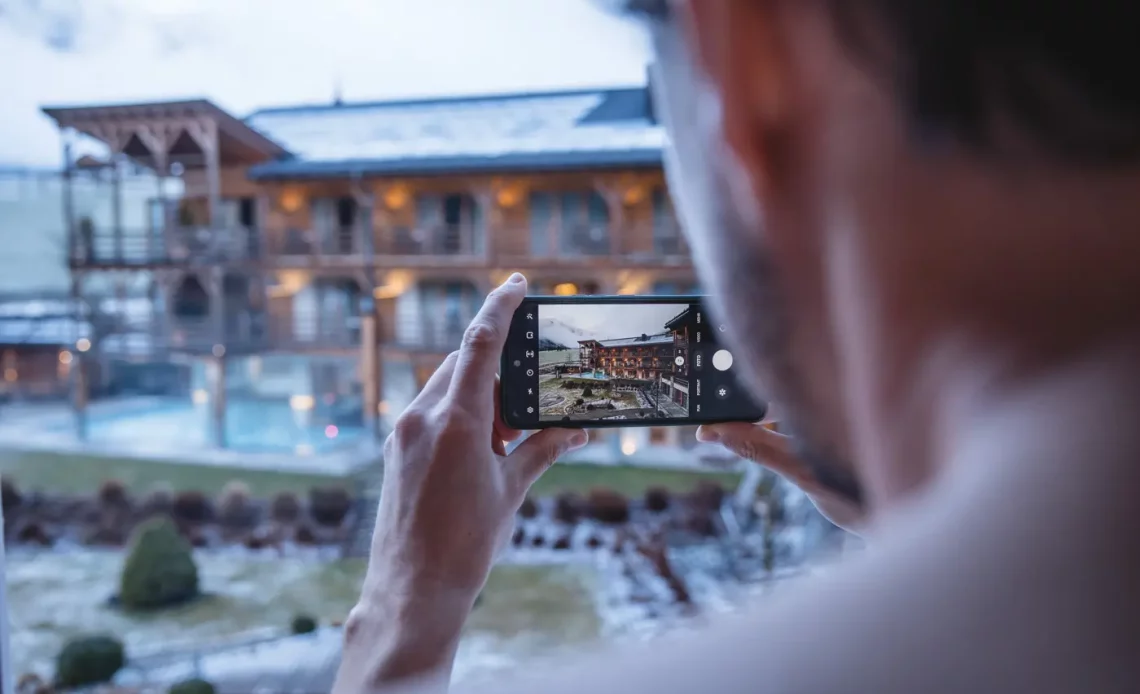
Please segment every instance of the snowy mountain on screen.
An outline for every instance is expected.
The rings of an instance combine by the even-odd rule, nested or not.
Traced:
[[[548,350],[578,349],[580,341],[598,339],[595,333],[571,326],[559,320],[551,318],[539,320],[539,350]]]

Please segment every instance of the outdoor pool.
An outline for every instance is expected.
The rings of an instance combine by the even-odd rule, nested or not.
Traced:
[[[322,453],[348,446],[358,441],[365,431],[361,425],[321,418],[310,412],[297,412],[286,402],[230,400],[225,424],[227,448],[236,452],[307,454]],[[208,407],[173,399],[169,401],[104,408],[89,415],[88,435],[91,442],[142,451],[175,446],[195,449],[213,447],[211,413]],[[64,421],[57,426],[60,431],[74,429],[74,421]]]

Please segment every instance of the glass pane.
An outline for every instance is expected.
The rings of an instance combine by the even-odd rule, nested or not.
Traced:
[[[530,196],[530,202],[529,206],[531,231],[530,238],[531,254],[535,256],[547,256],[550,252],[549,243],[551,226],[553,219],[553,203],[552,196],[547,193],[535,193]]]

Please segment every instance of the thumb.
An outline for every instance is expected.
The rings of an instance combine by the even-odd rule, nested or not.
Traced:
[[[521,443],[507,458],[508,464],[514,473],[521,491],[525,493],[536,480],[562,455],[585,446],[589,439],[585,431],[568,429],[547,429],[534,434]]]

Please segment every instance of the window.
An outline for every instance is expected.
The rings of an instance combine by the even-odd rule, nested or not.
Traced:
[[[447,255],[458,255],[483,252],[483,211],[473,196],[461,193],[445,195],[425,194],[418,195],[416,199],[417,236],[423,240],[426,252]]]
[[[655,252],[660,255],[679,255],[684,253],[684,244],[671,199],[664,188],[656,188],[653,194],[653,235]]]
[[[553,203],[552,196],[547,193],[535,193],[530,196],[529,210],[530,214],[530,253],[536,257],[547,257],[550,253],[550,240],[552,231],[553,211]]]
[[[550,256],[555,248],[562,255],[606,255],[610,252],[609,231],[609,210],[605,199],[595,191],[587,192],[533,193],[530,198],[531,254],[538,257]],[[557,232],[557,242],[552,241]]]

